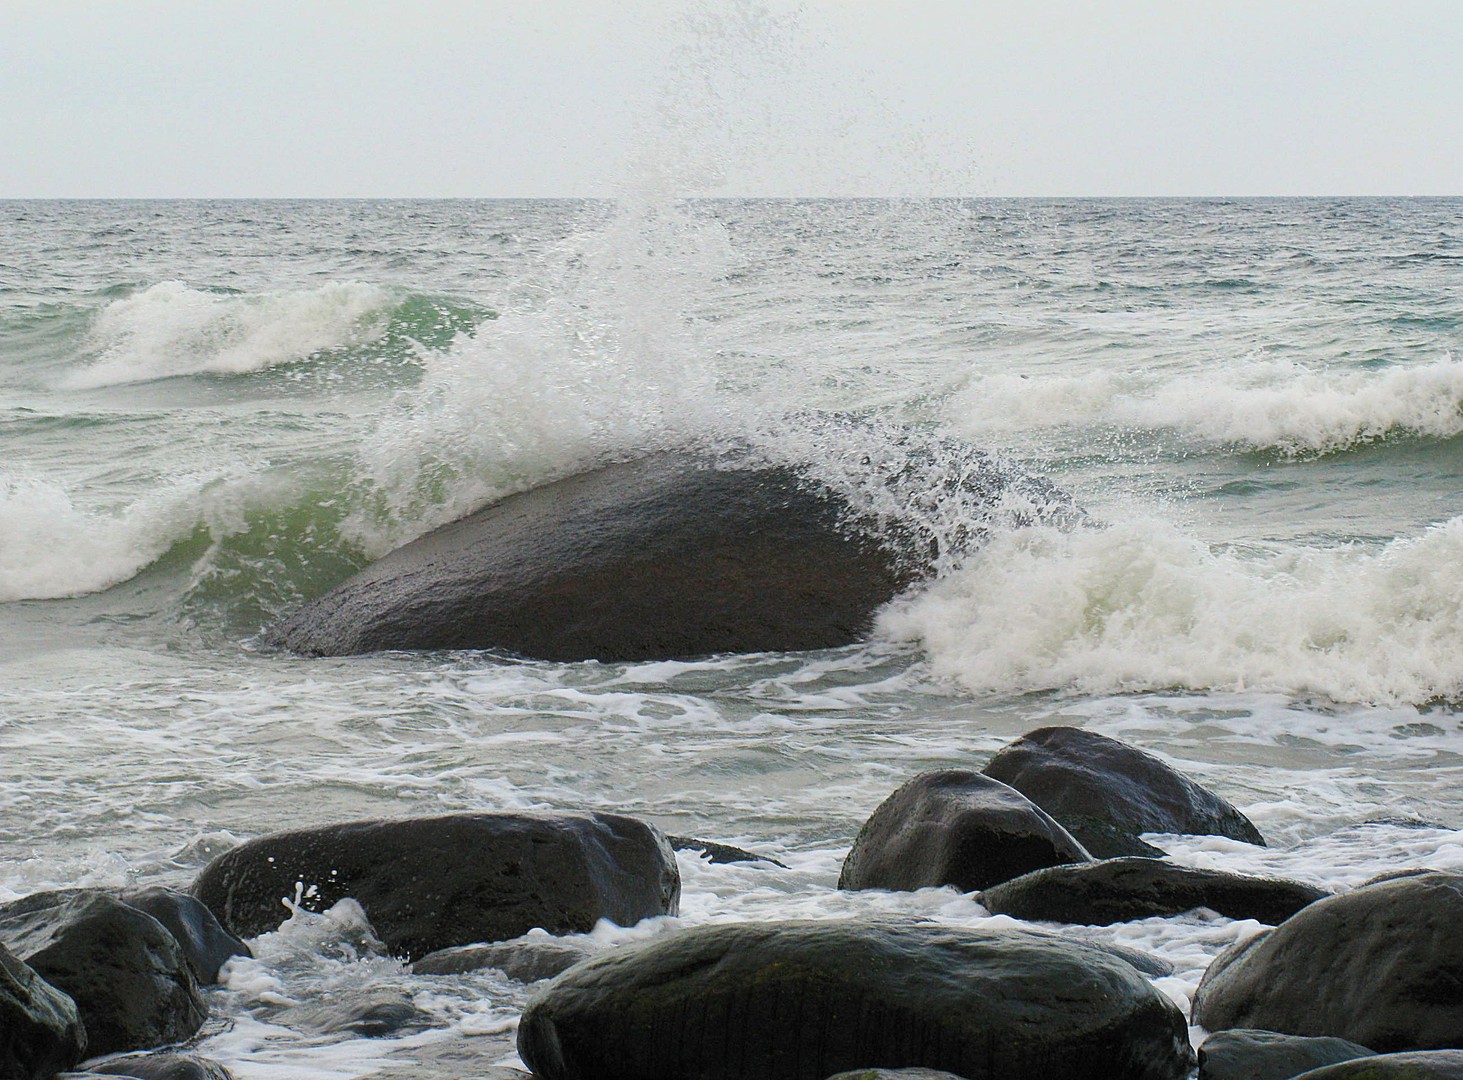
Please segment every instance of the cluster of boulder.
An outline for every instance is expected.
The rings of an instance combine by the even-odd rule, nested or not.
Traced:
[[[1156,957],[1091,941],[1082,932],[986,925],[960,928],[894,917],[701,925],[595,953],[575,938],[605,918],[624,925],[677,912],[680,884],[672,842],[648,823],[609,813],[484,813],[343,824],[263,836],[218,856],[184,892],[71,890],[29,896],[0,910],[0,1076],[50,1078],[88,1056],[111,1055],[91,1072],[156,1080],[225,1080],[222,1067],[174,1048],[196,1034],[207,1012],[199,992],[230,956],[248,953],[242,939],[276,929],[293,907],[318,912],[353,897],[386,947],[426,976],[492,967],[521,982],[546,981],[527,1006],[518,1029],[519,1054],[540,1080],[938,1080],[1181,1080],[1194,1070],[1188,1022],[1214,1032],[1197,1054],[1199,1080],[1463,1077],[1463,876],[1425,870],[1389,877],[1334,897],[1304,884],[1178,867],[1140,838],[1151,833],[1208,833],[1263,844],[1256,828],[1230,804],[1140,749],[1075,728],[1037,730],[998,753],[983,771],[943,770],[916,776],[880,804],[860,831],[844,863],[839,888],[906,890],[945,885],[976,893],[988,910],[1038,922],[1091,926],[1203,908],[1272,926],[1220,955],[1205,973],[1188,1018],[1150,979],[1172,970]],[[392,1031],[395,1003],[366,1002],[352,1024],[311,1030]],[[730,846],[676,837],[714,860],[757,858]]]

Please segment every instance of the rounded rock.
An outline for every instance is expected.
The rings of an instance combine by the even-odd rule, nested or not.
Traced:
[[[983,889],[1047,866],[1088,861],[1088,853],[1066,830],[1017,791],[982,774],[963,770],[942,770],[920,774],[891,794],[863,825],[843,865],[838,888],[907,890],[950,885],[966,892]]]
[[[792,922],[704,926],[613,950],[578,965],[551,982],[529,1003],[519,1028],[519,1054],[541,1080],[818,1080],[849,1070],[917,1067],[949,1072],[974,1080],[1180,1080],[1193,1064],[1184,1018],[1172,1002],[1127,963],[1085,945],[1017,930],[961,930],[910,922]]]
[[[471,814],[348,823],[258,837],[223,854],[204,868],[191,890],[231,933],[248,938],[277,928],[290,913],[283,901],[296,899],[309,911],[322,911],[348,896],[360,902],[380,940],[395,954],[411,959],[454,946],[516,938],[537,927],[558,934],[588,932],[601,917],[622,925],[676,912],[680,885],[674,854],[659,831],[638,819],[606,813],[532,813]]]

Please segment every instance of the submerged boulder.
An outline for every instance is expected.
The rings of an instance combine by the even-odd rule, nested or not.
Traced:
[[[1463,874],[1425,871],[1384,880],[1310,905],[1285,922],[1220,954],[1206,971],[1194,997],[1194,1022],[1212,1031],[1234,1028],[1257,1028],[1290,1034],[1340,1037],[1383,1052],[1463,1047],[1463,913]]]
[[[1454,1049],[1387,1054],[1354,1059],[1312,1070],[1296,1076],[1293,1080],[1463,1080],[1463,1050]]]
[[[1154,858],[1130,857],[1038,870],[987,889],[981,896],[981,904],[992,912],[1026,920],[1103,925],[1151,917],[1176,915],[1197,908],[1208,908],[1229,918],[1279,924],[1307,905],[1331,895],[1324,890],[1297,882],[1187,867]]]
[[[182,949],[170,931],[150,915],[129,906],[109,894],[95,890],[77,889],[33,894],[0,907],[0,938],[40,976],[73,998],[86,1031],[88,1053],[103,1054],[151,1048],[187,1039],[201,1027],[207,1015],[205,1003]]]
[[[1087,852],[1059,824],[1019,792],[982,774],[963,770],[941,770],[920,774],[896,790],[880,805],[862,827],[842,867],[838,888],[904,890],[950,885],[967,892],[984,889],[1041,868],[1060,864],[1089,861]]]
[[[191,889],[232,933],[247,937],[276,929],[289,914],[286,899],[310,911],[324,911],[346,897],[357,899],[386,948],[411,960],[453,946],[515,938],[536,927],[555,933],[587,932],[601,917],[623,925],[676,912],[680,886],[675,856],[658,830],[638,819],[606,813],[519,813],[458,814],[425,818],[362,821],[263,836],[230,850],[205,867]]]
[[[581,939],[563,939],[534,934],[512,940],[453,947],[428,954],[412,964],[413,974],[438,975],[455,975],[488,968],[497,970],[515,981],[530,983],[553,977],[594,954],[595,950]]]
[[[957,929],[910,922],[793,921],[705,926],[614,949],[574,967],[549,984],[529,1003],[519,1028],[519,1053],[536,1076],[548,1080],[818,1080],[849,1070],[922,1068],[946,1071],[971,1080],[1179,1080],[1193,1063],[1183,1016],[1171,1001],[1130,965],[1084,945],[1016,930]]]
[[[1214,1033],[1199,1047],[1199,1080],[1288,1080],[1310,1070],[1336,1063],[1373,1055],[1372,1050],[1343,1039],[1324,1037],[1303,1037],[1252,1029],[1236,1029]]]
[[[4,946],[0,944],[0,1076],[17,1080],[41,1080],[73,1065],[85,1055],[86,1037],[75,1005],[70,997],[47,982]]]
[[[84,1075],[102,1075],[134,1078],[134,1080],[233,1080],[232,1074],[222,1065],[211,1059],[187,1052],[159,1052],[146,1054],[135,1054],[112,1058],[91,1066]]]
[[[638,661],[734,652],[805,650],[849,645],[868,632],[874,611],[916,578],[921,569],[896,556],[869,522],[857,516],[847,502],[786,467],[714,467],[712,461],[688,454],[661,454],[598,469],[514,495],[400,547],[266,631],[265,640],[308,655],[345,655],[384,650],[493,649],[545,660]]]
[[[1247,817],[1222,797],[1202,787],[1157,757],[1117,740],[1083,729],[1059,726],[1033,731],[998,752],[982,772],[1022,792],[1076,836],[1092,854],[1105,858],[1130,855],[1155,856],[1163,853],[1140,840],[1141,833],[1213,834],[1263,846],[1264,839]]]

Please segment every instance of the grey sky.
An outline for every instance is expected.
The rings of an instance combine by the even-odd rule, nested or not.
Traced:
[[[1458,0],[1291,2],[926,2],[806,0],[805,4],[565,0],[379,2],[331,0],[0,0],[0,197],[610,195],[643,184],[706,194],[956,194],[989,195],[1290,194],[1463,194],[1463,3]]]

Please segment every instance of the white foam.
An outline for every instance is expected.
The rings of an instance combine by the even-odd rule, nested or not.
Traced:
[[[91,329],[87,352],[92,362],[63,379],[63,389],[85,389],[195,374],[240,374],[306,358],[322,350],[372,341],[384,331],[386,310],[393,297],[385,289],[358,282],[334,282],[315,289],[245,295],[222,294],[195,289],[180,281],[164,281],[108,305],[99,312]]]
[[[1292,361],[1257,358],[1199,371],[1094,372],[1060,376],[997,374],[973,378],[946,406],[952,421],[967,436],[1010,435],[1059,427],[1102,425],[1153,430],[1172,430],[1201,441],[1255,451],[1274,451],[1289,455],[1329,453],[1395,435],[1451,438],[1463,433],[1463,362],[1447,356],[1431,363],[1371,370],[1316,368]]]
[[[975,691],[1073,690],[1104,693],[1173,688],[1313,694],[1344,702],[1417,703],[1463,695],[1463,517],[1375,550],[1349,546],[1322,550],[1293,547],[1263,554],[1213,548],[1163,521],[1136,521],[1105,529],[1024,529],[998,535],[963,568],[882,614],[882,633],[924,644],[936,671]]]

